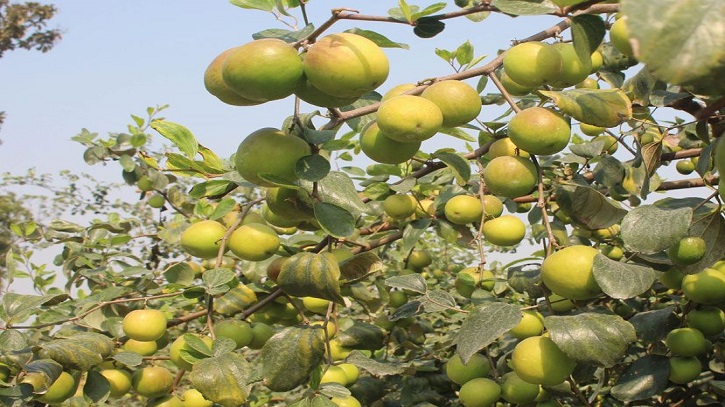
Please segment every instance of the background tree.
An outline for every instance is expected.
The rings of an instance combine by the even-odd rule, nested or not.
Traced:
[[[54,197],[65,215],[34,228],[13,228],[27,245],[8,259],[8,282],[29,282],[36,295],[6,292],[0,305],[1,402],[10,405],[36,404],[177,406],[181,405],[404,406],[721,405],[725,386],[725,223],[718,175],[725,170],[723,57],[725,5],[720,0],[600,1],[461,1],[418,7],[401,0],[384,17],[336,7],[327,21],[308,21],[308,2],[233,0],[240,8],[271,13],[287,27],[252,34],[255,40],[218,54],[205,73],[205,87],[223,102],[241,107],[289,97],[290,110],[277,129],[263,128],[246,136],[235,153],[210,151],[183,125],[159,117],[164,107],[150,108],[121,131],[104,137],[84,130],[73,138],[86,148],[82,158],[89,164],[118,164],[120,175],[140,199],[128,203],[107,200],[105,191],[80,192],[75,175]],[[334,32],[340,20],[406,25],[420,38],[435,37],[464,17],[483,24],[490,12],[523,18],[557,17],[556,24],[510,45],[485,63],[468,40],[453,50],[437,49],[434,56],[450,63],[452,74],[435,78],[416,78],[378,94],[388,70],[384,47],[407,47],[367,28]],[[420,149],[430,137],[455,137],[462,148]],[[52,263],[34,262],[34,248],[58,247]],[[699,193],[677,199],[669,191],[698,188]],[[172,144],[168,149],[155,149],[152,139],[159,136]],[[374,162],[362,169],[353,159],[363,154]],[[75,211],[86,212],[92,219],[67,219]],[[677,175],[667,167],[677,161]]]

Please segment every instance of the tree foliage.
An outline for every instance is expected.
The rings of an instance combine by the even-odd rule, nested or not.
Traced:
[[[522,401],[505,388],[503,405],[719,405],[725,386],[722,350],[725,343],[725,225],[717,176],[725,169],[722,141],[725,98],[721,80],[724,14],[720,2],[674,1],[460,1],[417,6],[401,0],[382,17],[336,8],[328,21],[307,22],[308,1],[233,0],[243,13],[270,12],[289,26],[251,34],[254,39],[279,38],[299,48],[310,47],[340,20],[404,24],[422,39],[446,34],[446,27],[464,17],[484,25],[490,12],[518,16],[515,22],[547,15],[561,18],[556,25],[515,43],[573,41],[574,53],[589,66],[577,87],[551,82],[520,90],[504,78],[508,49],[484,63],[471,41],[434,54],[450,65],[454,73],[440,78],[412,78],[406,92],[412,96],[443,80],[475,80],[484,112],[461,126],[441,129],[434,137],[452,137],[464,147],[419,152],[397,164],[377,163],[360,168],[361,140],[385,97],[374,90],[339,108],[323,109],[290,101],[290,116],[280,119],[281,133],[306,141],[310,153],[296,161],[294,172],[278,175],[272,162],[251,181],[241,176],[233,153],[211,151],[187,127],[159,116],[167,107],[149,108],[123,131],[103,137],[84,129],[72,139],[86,148],[82,158],[90,165],[118,165],[122,180],[138,199],[130,202],[109,198],[114,186],[89,185],[73,174],[65,174],[69,186],[50,188],[51,221],[14,221],[11,230],[24,243],[8,256],[8,282],[27,281],[36,293],[6,292],[0,304],[1,401],[8,405],[26,405],[42,396],[65,369],[82,385],[68,402],[72,405],[140,405],[148,401],[135,390],[113,399],[106,370],[134,371],[136,383],[143,367],[160,366],[176,373],[173,395],[193,387],[219,406],[333,406],[351,396],[368,406],[458,406],[460,386],[446,376],[446,362],[456,355],[465,363],[474,358],[490,363],[487,385],[500,386],[527,360],[543,360],[542,366],[528,363],[526,381],[539,388],[537,397]],[[567,148],[551,155],[529,155],[515,145],[505,154],[509,121],[524,109],[543,106],[565,116],[574,129]],[[123,317],[133,309],[156,308],[167,316],[167,334],[154,341],[149,355],[133,349],[122,327]],[[501,248],[485,226],[504,209],[527,222],[527,237],[520,243]],[[674,354],[670,333],[681,325],[709,332],[692,355]],[[474,222],[457,222],[447,202],[464,193],[483,202]],[[282,242],[273,256],[249,261],[238,245],[252,245],[272,234]],[[414,210],[396,218],[384,209],[387,196],[406,193],[415,203]],[[686,263],[671,250],[688,236],[701,239],[704,249]],[[405,44],[363,28],[351,30],[383,47],[408,48]],[[4,177],[7,184],[49,187],[48,179],[34,174]],[[548,347],[529,359],[514,350],[531,335]],[[260,235],[238,241],[233,237],[245,224],[268,224]],[[202,239],[184,233],[201,220],[220,223]],[[496,154],[516,157],[505,174],[490,174]],[[616,17],[628,22],[627,49],[611,31]],[[534,181],[526,192],[509,192],[518,170]],[[53,264],[36,264],[35,248],[56,248]],[[244,322],[232,335],[218,330],[220,320]],[[669,163],[689,161],[694,169],[673,176]],[[667,191],[696,189],[701,197],[672,198]],[[537,370],[569,375],[561,384],[537,375]],[[197,245],[217,255],[202,260],[187,254]],[[716,317],[704,323],[695,316],[705,310]],[[688,31],[708,40],[689,44]],[[701,370],[679,372],[682,361]],[[172,144],[158,150],[154,138]],[[678,69],[684,60],[699,69]],[[305,23],[301,30],[294,27],[297,16]],[[490,207],[499,200],[502,207],[496,214]]]

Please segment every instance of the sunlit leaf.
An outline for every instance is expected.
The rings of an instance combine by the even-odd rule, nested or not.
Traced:
[[[476,353],[492,343],[502,335],[518,324],[521,319],[521,312],[518,306],[501,302],[487,302],[477,307],[468,314],[453,342],[457,345],[457,353],[465,364]]]
[[[194,388],[200,391],[205,398],[226,407],[232,407],[243,405],[247,399],[248,393],[247,385],[251,370],[250,366],[243,356],[232,353],[227,353],[223,355],[200,360],[194,364],[194,368],[189,376]]]
[[[153,129],[176,145],[188,158],[193,159],[198,152],[199,146],[197,140],[187,128],[179,124],[163,120],[153,120],[150,125]]]
[[[593,273],[597,284],[601,287],[603,292],[613,298],[622,299],[633,298],[643,293],[649,289],[657,278],[658,274],[654,269],[636,264],[626,263],[612,260],[601,254],[597,254],[594,259],[593,268]]]
[[[688,230],[692,219],[692,208],[685,208],[669,210],[658,208],[652,205],[643,205],[632,209],[623,219],[621,226],[621,237],[626,247],[630,250],[643,253],[655,253],[666,249],[684,237]]]
[[[325,346],[324,341],[318,330],[307,326],[297,326],[295,327],[288,327],[271,337],[265,344],[261,351],[262,373],[265,385],[274,391],[289,391],[306,382],[312,370],[318,367],[324,354]]]

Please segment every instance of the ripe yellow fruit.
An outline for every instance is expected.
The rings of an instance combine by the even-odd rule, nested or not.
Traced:
[[[50,386],[44,394],[40,395],[37,399],[37,401],[48,404],[56,404],[61,403],[71,397],[76,391],[77,384],[74,378],[70,373],[63,371]]]
[[[348,378],[344,370],[340,366],[334,365],[330,365],[322,376],[319,383],[337,383],[346,386],[348,383]]]
[[[318,298],[312,297],[303,297],[302,301],[304,308],[314,313],[322,315],[326,315],[329,305],[330,301],[325,299]]]
[[[394,140],[389,137],[379,129],[378,123],[374,121],[367,124],[360,133],[360,146],[363,153],[371,159],[379,163],[390,164],[398,164],[406,161],[413,157],[419,149],[421,144],[420,142],[402,142]]]
[[[351,396],[346,396],[348,397],[333,397],[329,400],[333,403],[338,407],[361,407],[361,404],[355,397]]]
[[[484,178],[486,185],[492,194],[509,198],[514,198],[526,195],[532,191],[538,182],[538,177],[536,168],[532,161],[526,158],[515,156],[501,156],[490,161],[484,170]]]
[[[544,316],[537,311],[533,310],[524,310],[522,313],[522,318],[518,324],[508,332],[517,339],[524,339],[529,337],[541,335],[544,328]]]
[[[169,394],[170,395],[165,395],[148,401],[145,407],[186,407],[182,401],[177,397],[173,395]]]
[[[571,134],[571,129],[568,120],[557,112],[541,107],[532,107],[523,110],[515,115],[509,123],[508,130],[509,137],[516,146],[532,154],[543,155],[549,155],[557,153],[564,149],[568,144]]]
[[[493,406],[496,401],[500,398],[501,390],[500,386],[493,380],[485,378],[477,378],[468,382],[462,386],[459,392],[459,401],[466,407],[488,407]]]
[[[278,235],[275,230],[268,226],[257,223],[250,223],[239,227],[231,234],[227,243],[230,250],[237,256],[244,260],[253,261],[261,261],[270,257],[276,253],[280,245],[280,240]]]
[[[406,194],[395,194],[387,197],[383,202],[383,211],[389,216],[395,219],[404,219],[414,215],[417,203],[414,197]]]
[[[119,369],[105,369],[100,371],[100,374],[106,378],[109,383],[110,389],[110,398],[118,398],[128,393],[131,388],[131,375],[128,371]]]
[[[561,54],[551,45],[539,42],[526,42],[517,45],[508,50],[505,55],[503,61],[504,70],[511,79],[522,86],[529,87],[538,87],[544,84],[549,84],[555,82],[560,76],[563,70],[563,62]]]
[[[377,88],[386,80],[389,72],[389,63],[384,51],[372,41],[359,35],[350,33],[330,34],[320,39],[308,49],[304,58],[304,73],[311,84],[322,92],[339,97],[349,98],[356,98]]]
[[[541,276],[544,283],[552,292],[572,300],[585,300],[593,298],[602,292],[594,277],[592,269],[594,258],[598,251],[592,247],[580,245],[574,245],[565,248],[551,255],[544,260],[541,267]]]
[[[317,106],[331,108],[347,106],[355,102],[359,98],[355,97],[348,97],[346,98],[328,94],[316,88],[305,78],[298,83],[298,85],[294,93],[302,100],[310,104]]]
[[[563,65],[561,76],[554,82],[553,86],[564,88],[576,85],[585,79],[592,72],[592,62],[591,55],[584,60],[580,59],[574,47],[573,43],[557,43],[552,46],[559,51],[562,57]]]
[[[160,311],[152,309],[141,309],[139,310],[134,310],[126,314],[122,322],[122,328],[126,336],[137,341],[154,341],[162,337],[166,331],[167,325],[167,320],[164,314]]]
[[[337,366],[343,370],[347,378],[347,386],[351,385],[355,383],[359,377],[359,368],[355,365],[348,363],[342,363]]]
[[[682,280],[682,289],[685,296],[691,300],[698,303],[708,305],[717,305],[725,301],[725,274],[717,270],[707,268],[699,273],[686,275]]]
[[[420,96],[430,100],[438,106],[443,115],[443,121],[442,126],[450,128],[460,126],[465,124],[476,118],[482,109],[481,99],[479,93],[472,87],[464,82],[453,80],[443,80],[445,81],[436,82],[425,89]]]
[[[296,162],[303,157],[312,154],[309,145],[299,137],[286,135],[282,131],[272,128],[263,128],[250,134],[240,143],[235,156],[235,164],[237,172],[246,180],[257,185],[271,187],[275,185],[261,178],[259,174],[270,174],[290,182],[295,182],[298,178],[295,172]]]
[[[612,25],[609,32],[611,41],[615,48],[623,54],[632,57],[634,56],[633,50],[629,40],[630,36],[629,30],[627,26],[627,20],[625,16],[616,20]]]
[[[518,343],[514,349],[511,358],[511,366],[514,372],[523,380],[529,383],[550,386],[554,386],[563,382],[574,370],[576,363],[565,354],[558,347],[549,337],[543,336],[534,336],[525,339]]]
[[[485,222],[482,229],[484,237],[487,241],[495,245],[502,246],[512,246],[521,242],[525,236],[526,228],[524,222],[514,215],[504,215]]]
[[[138,394],[148,398],[159,397],[168,394],[171,390],[173,386],[174,376],[168,369],[158,366],[150,366],[135,371],[132,376],[132,387]]]
[[[222,68],[228,56],[240,47],[234,47],[223,52],[213,59],[204,74],[204,85],[208,92],[223,102],[227,104],[238,106],[252,106],[264,103],[264,100],[252,100],[242,96],[230,88],[224,81],[222,75]]]
[[[445,365],[445,373],[450,380],[457,384],[462,385],[473,379],[488,376],[491,370],[491,365],[487,357],[481,354],[477,353],[472,355],[467,364],[463,364],[460,355],[456,354],[447,361]]]
[[[481,221],[483,213],[483,206],[480,199],[478,197],[469,195],[456,195],[447,201],[444,207],[444,212],[447,220],[452,223],[460,225],[463,225]]]
[[[489,151],[485,154],[491,159],[502,156],[520,156],[524,158],[529,158],[530,154],[522,149],[521,149],[514,144],[509,137],[505,137],[497,140],[492,143],[489,147]]]
[[[204,259],[213,258],[217,256],[220,248],[219,241],[226,232],[226,229],[220,222],[209,220],[204,220],[192,224],[182,233],[180,243],[183,249],[190,255]]]
[[[441,127],[443,122],[443,115],[439,107],[433,102],[423,97],[410,95],[400,95],[381,103],[377,113],[377,123],[379,128],[388,138],[405,143],[418,143],[428,139],[435,135]]]
[[[238,47],[228,54],[222,68],[222,77],[225,84],[239,95],[250,100],[265,101],[285,98],[293,93],[299,83],[303,78],[303,63],[296,49],[291,45],[279,39],[266,38],[253,41]]]

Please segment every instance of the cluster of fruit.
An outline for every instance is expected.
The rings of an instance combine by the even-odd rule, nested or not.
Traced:
[[[389,72],[389,64],[386,55],[373,41],[354,33],[339,33],[325,36],[308,47],[301,55],[295,46],[279,39],[264,38],[224,51],[211,62],[204,75],[205,86],[209,92],[227,104],[242,106],[256,105],[273,100],[282,99],[294,94],[306,102],[323,107],[339,107],[348,105],[379,86],[386,80]]]

